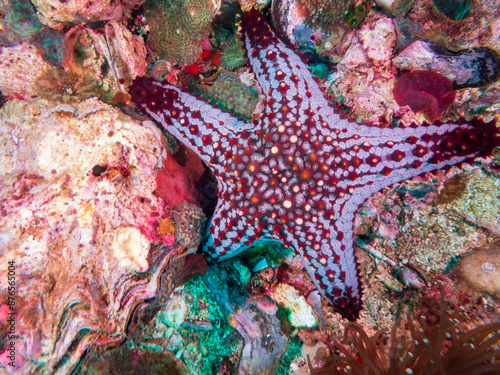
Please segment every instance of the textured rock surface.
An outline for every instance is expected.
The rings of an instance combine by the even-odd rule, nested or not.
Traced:
[[[475,250],[460,261],[458,265],[458,273],[461,279],[465,281],[473,290],[490,295],[496,299],[500,299],[500,241]]]
[[[90,2],[86,0],[71,0],[62,2],[58,0],[36,0],[32,1],[38,12],[38,16],[41,22],[46,25],[53,28],[60,28],[72,24],[79,24],[96,21],[118,21],[136,5],[143,1],[128,0],[121,2],[116,2],[113,0],[100,0]]]
[[[0,91],[6,96],[12,98],[30,99],[36,97],[41,97],[53,100],[68,102],[78,102],[88,97],[97,96],[109,103],[114,94],[117,98],[124,95],[127,86],[131,83],[133,79],[144,74],[147,67],[146,57],[147,53],[144,41],[141,37],[132,34],[123,24],[116,22],[108,22],[101,33],[89,28],[75,27],[69,30],[65,35],[64,68],[64,73],[54,74],[59,69],[44,61],[39,50],[34,45],[26,44],[3,48],[0,53]],[[62,100],[64,94],[68,99]]]
[[[49,69],[50,65],[44,61],[38,50],[32,45],[23,45],[25,44],[11,47],[2,47],[0,55],[0,90],[4,95],[27,99],[37,96],[37,91],[35,85],[36,78],[43,72]]]
[[[357,118],[376,124],[383,122],[391,122],[394,114],[400,109],[395,102],[390,99],[396,71],[391,65],[390,59],[395,43],[395,32],[390,18],[379,15],[369,15],[359,30],[352,31],[344,40],[342,47],[343,58],[337,66],[337,70],[330,76],[329,85],[330,92],[334,95],[336,101],[350,107],[350,117]]]
[[[392,59],[392,64],[399,69],[412,71],[417,70],[426,70],[439,73],[445,76],[453,82],[456,88],[473,87],[477,87],[486,86],[498,80],[500,73],[500,57],[493,49],[483,47],[467,49],[456,51],[451,51],[438,44],[427,41],[420,40],[411,44]]]
[[[184,202],[177,206],[173,212],[173,216],[175,225],[175,230],[178,243],[189,248],[197,248],[202,240],[203,233],[205,229],[206,219],[202,209],[186,202]]]
[[[122,341],[131,311],[142,301],[155,296],[159,274],[170,256],[150,256],[150,243],[159,244],[158,223],[165,214],[164,201],[154,194],[156,168],[160,167],[166,155],[159,132],[155,127],[141,124],[95,99],[89,99],[74,107],[67,105],[56,106],[48,101],[9,101],[0,111],[0,138],[2,154],[0,192],[1,215],[0,220],[1,267],[0,278],[7,281],[7,262],[14,262],[16,282],[15,300],[17,345],[16,360],[17,370],[23,373],[68,373],[89,344],[105,346]],[[7,288],[2,288],[0,314],[5,314]]]

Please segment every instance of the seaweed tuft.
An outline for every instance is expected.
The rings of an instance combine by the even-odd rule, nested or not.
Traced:
[[[398,318],[390,332],[386,329],[380,330],[371,339],[363,327],[355,323],[351,323],[346,326],[343,341],[334,343],[337,354],[333,355],[321,369],[313,369],[308,357],[308,363],[313,375],[335,375],[339,374],[370,375],[380,374],[393,375],[411,374],[416,375],[439,375],[464,374],[473,375],[500,374],[500,350],[494,348],[500,340],[500,323],[493,323],[480,326],[465,332],[459,332],[457,324],[463,316],[459,313],[448,314],[444,300],[441,297],[440,318],[437,323],[431,324],[423,318],[417,320],[408,315],[403,324],[403,317]],[[400,327],[406,327],[408,333],[404,334],[399,333]]]

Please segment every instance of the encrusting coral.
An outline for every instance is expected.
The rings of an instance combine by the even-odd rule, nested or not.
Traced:
[[[228,72],[222,72],[219,76],[218,80],[211,86],[206,95],[207,99],[214,101],[221,108],[225,109],[229,112],[234,113],[239,116],[243,116],[247,118],[251,118],[258,101],[258,95],[249,87],[242,83],[236,73]]]
[[[297,3],[299,15],[303,16],[307,24],[315,29],[321,28],[327,34],[331,34],[340,29],[346,24],[346,13],[350,7],[354,2],[351,0],[347,1],[329,0],[298,0]]]
[[[202,51],[203,41],[208,35],[211,30],[211,22],[213,17],[218,9],[215,3],[209,0],[184,0],[180,1],[166,0],[156,0],[147,4],[145,14],[150,30],[147,41],[149,48],[161,58],[168,60],[179,65],[191,65],[197,60]]]

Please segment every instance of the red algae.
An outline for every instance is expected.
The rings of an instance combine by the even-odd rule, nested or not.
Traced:
[[[173,209],[181,203],[185,201],[195,205],[199,205],[199,198],[195,188],[195,184],[204,172],[204,167],[200,159],[195,156],[191,151],[181,147],[174,157],[168,154],[164,162],[164,168],[157,173],[156,180],[156,194],[165,200],[166,203]]]
[[[439,73],[427,71],[413,71],[402,75],[394,86],[393,94],[396,101],[401,107],[407,105],[415,112],[423,112],[431,123],[439,119],[442,113],[454,102],[456,93],[453,90],[453,82]]]

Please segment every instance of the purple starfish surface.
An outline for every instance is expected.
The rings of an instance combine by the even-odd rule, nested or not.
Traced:
[[[266,97],[266,112],[257,120],[246,122],[206,103],[176,87],[146,78],[137,78],[130,89],[131,98],[141,109],[188,147],[196,151],[218,180],[218,202],[209,230],[212,236],[205,246],[215,259],[224,260],[239,253],[255,241],[280,241],[296,250],[302,257],[306,268],[317,288],[335,309],[349,320],[356,320],[362,307],[362,290],[353,243],[353,223],[356,211],[372,194],[397,182],[431,171],[470,161],[477,157],[489,155],[500,142],[495,122],[486,123],[478,119],[468,122],[461,120],[455,123],[389,128],[361,125],[342,116],[326,97],[304,62],[272,30],[260,12],[254,10],[244,14],[241,23],[242,37],[251,66]]]

